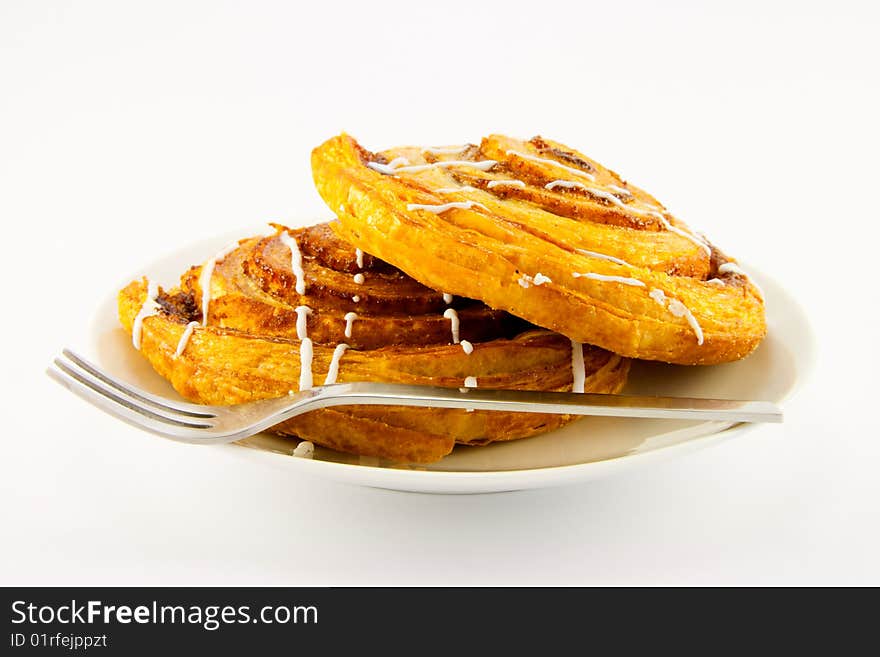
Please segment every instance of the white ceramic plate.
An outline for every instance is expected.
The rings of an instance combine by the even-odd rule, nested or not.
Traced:
[[[234,445],[204,449],[209,459],[211,450],[222,449],[240,459],[242,469],[251,468],[254,461],[263,461],[289,470],[291,475],[309,474],[362,485],[409,491],[444,493],[494,492],[556,485],[608,475],[641,463],[720,442],[754,426],[745,424],[594,417],[582,419],[563,428],[537,437],[480,447],[458,447],[438,464],[414,467],[396,465],[373,458],[353,456],[318,447],[312,460],[290,456],[296,442],[263,433]],[[634,363],[626,393],[765,400],[783,402],[803,380],[814,359],[814,346],[807,319],[798,304],[770,277],[752,272],[766,295],[769,335],[753,355],[739,362],[709,367],[686,367],[644,362]],[[88,334],[89,355],[112,373],[151,392],[179,399],[176,393],[132,347],[116,318],[116,287],[98,309]],[[190,245],[139,269],[117,287],[145,274],[165,286],[174,286],[187,267],[203,261],[234,238],[255,234],[247,230]]]

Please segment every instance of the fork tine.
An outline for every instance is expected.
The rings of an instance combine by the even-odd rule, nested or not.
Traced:
[[[216,417],[215,413],[211,412],[208,408],[182,402],[174,402],[153,395],[114,378],[69,349],[64,347],[62,354],[74,364],[108,386],[129,397],[155,408],[197,418],[209,418]]]
[[[205,418],[199,423],[197,418],[186,418],[164,415],[138,404],[136,400],[126,397],[99,381],[84,374],[57,357],[47,371],[50,376],[87,400],[110,413],[135,424],[163,433],[161,425],[183,429],[198,430],[212,428]]]

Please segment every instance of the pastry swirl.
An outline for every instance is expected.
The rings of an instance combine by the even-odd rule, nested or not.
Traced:
[[[146,280],[132,282],[119,293],[119,318],[153,366],[185,398],[199,403],[231,404],[281,396],[309,385],[351,381],[379,381],[458,387],[474,383],[483,388],[571,390],[574,382],[573,354],[579,346],[560,335],[534,327],[502,311],[463,297],[450,297],[426,287],[379,259],[358,252],[323,225],[295,230],[275,225],[275,234],[244,239],[182,275],[179,288],[155,293],[155,304],[148,300],[150,288]],[[333,449],[403,462],[426,463],[441,459],[456,443],[472,445],[531,436],[571,422],[572,416],[373,406],[352,406],[318,410],[274,426],[277,433],[299,437]],[[601,349],[583,346],[583,388],[587,392],[618,392],[625,383],[630,361]],[[143,308],[154,308],[144,317]]]
[[[667,211],[655,198],[586,156],[563,145],[538,137],[526,142],[499,135],[486,136],[480,144],[441,149],[397,148],[377,153],[367,151],[348,135],[339,135],[314,149],[311,164],[318,191],[340,220],[332,228],[347,241],[390,262],[427,286],[476,299],[581,342],[596,345],[625,356],[684,364],[712,364],[738,359],[753,351],[766,333],[762,294],[734,261]]]

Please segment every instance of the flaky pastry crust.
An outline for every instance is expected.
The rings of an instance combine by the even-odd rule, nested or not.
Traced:
[[[304,367],[302,330],[307,334],[313,355],[309,367],[315,386],[325,382],[339,344],[349,345],[336,360],[338,371],[334,381],[380,381],[458,387],[474,376],[480,388],[572,390],[572,346],[570,340],[465,298],[445,299],[389,265],[363,253],[359,263],[354,248],[333,236],[326,224],[296,231],[277,225],[275,235],[251,237],[182,275],[180,287],[157,293],[157,313],[144,317],[138,334],[141,353],[186,399],[205,404],[232,404],[282,396],[299,389]],[[455,443],[475,445],[530,436],[562,426],[574,418],[563,415],[366,406],[318,410],[280,424],[272,430],[342,451],[410,463],[432,463],[451,451]],[[606,351],[584,346],[585,392],[618,392],[625,383],[630,361]],[[147,280],[130,282],[119,294],[119,317],[124,328],[133,333],[137,315],[149,305]],[[453,307],[460,323],[459,339],[473,344],[469,355],[460,344],[453,344],[450,321],[443,313]],[[292,269],[291,239],[301,254],[304,295],[296,291],[299,276]],[[210,266],[207,324],[202,327],[204,266]],[[194,323],[189,338],[181,341],[190,323]],[[345,316],[353,311],[358,315],[347,322]]]
[[[406,146],[372,154],[344,133],[329,140],[312,151],[312,166],[316,188],[339,220],[333,229],[346,240],[396,266],[426,286],[477,299],[577,341],[597,345],[624,356],[683,364],[713,364],[742,358],[756,348],[767,332],[761,293],[734,261],[669,213],[656,199],[585,155],[558,143],[538,137],[526,142],[499,135],[486,136],[479,145],[426,149]]]

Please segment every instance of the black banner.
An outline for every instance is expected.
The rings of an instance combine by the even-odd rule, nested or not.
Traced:
[[[779,595],[770,592],[687,590],[673,593],[660,589],[506,588],[79,588],[2,588],[5,626],[0,655],[56,654],[123,655],[203,655],[217,649],[220,655],[291,654],[308,649],[354,648],[366,654],[409,654],[429,648],[455,654],[498,653],[503,649],[547,654],[611,644],[626,653],[647,640],[656,648],[664,646],[679,650],[696,641],[705,655],[705,636],[723,639],[724,646],[752,645],[756,637],[784,637],[780,646],[790,647],[805,622],[813,638],[817,636],[816,611],[801,610],[786,622],[778,615]],[[828,614],[823,610],[821,627],[827,626]],[[872,626],[866,621],[851,624],[864,628]]]
[[[565,599],[577,596],[577,592],[541,589],[223,588],[3,588],[5,629],[3,654],[175,654],[188,650],[218,650],[254,654],[254,649],[275,648],[288,650],[340,646],[384,646],[385,653],[404,639],[429,640],[433,646],[459,644],[463,635],[477,635],[497,646],[500,639],[520,636],[531,631],[582,627],[584,605],[567,606]]]

